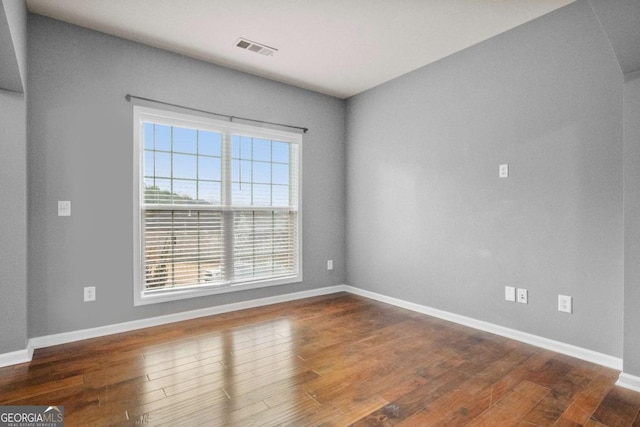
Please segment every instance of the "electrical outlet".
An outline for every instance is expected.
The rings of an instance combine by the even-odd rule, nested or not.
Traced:
[[[96,299],[96,290],[95,286],[91,286],[93,287],[85,287],[84,290],[84,302],[88,302],[95,301]]]
[[[508,164],[503,164],[499,165],[499,177],[502,178],[507,178],[509,175],[509,168]]]
[[[562,295],[558,295],[558,311],[571,314],[572,312],[572,297],[570,296]]]
[[[516,300],[516,288],[514,287],[509,286],[505,286],[505,299],[506,301],[515,302]]]
[[[528,304],[528,293],[526,289],[517,289],[517,302],[520,303],[524,304]]]
[[[333,260],[328,260],[327,263],[327,270],[333,270]]]
[[[71,216],[71,202],[69,201],[58,201],[58,216]]]

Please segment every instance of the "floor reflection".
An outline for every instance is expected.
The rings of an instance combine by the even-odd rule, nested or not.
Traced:
[[[212,332],[148,350],[144,355],[143,364],[148,380],[140,385],[139,394],[162,392],[173,403],[169,407],[163,398],[162,406],[141,402],[140,406],[129,410],[128,416],[133,419],[146,415],[145,422],[164,422],[188,417],[189,422],[204,423],[211,422],[215,425],[249,425],[262,419],[282,413],[295,413],[297,396],[304,395],[304,391],[297,385],[296,378],[305,370],[297,354],[291,321],[285,317]]]

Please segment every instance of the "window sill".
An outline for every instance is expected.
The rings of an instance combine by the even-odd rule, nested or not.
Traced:
[[[165,291],[146,292],[135,292],[134,297],[134,306],[140,306],[174,301],[193,298],[220,294],[262,288],[299,283],[302,281],[302,275],[267,280],[263,280],[250,282],[243,282],[238,284],[217,286],[214,285],[197,287],[179,290],[173,289]]]

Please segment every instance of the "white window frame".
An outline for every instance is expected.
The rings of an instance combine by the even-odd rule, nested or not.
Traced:
[[[217,120],[201,116],[184,114],[135,105],[133,109],[134,131],[133,175],[134,181],[133,190],[134,221],[134,306],[138,306],[252,289],[298,283],[302,281],[302,140],[302,134]],[[144,222],[142,218],[145,212],[143,208],[144,186],[144,171],[143,167],[144,155],[143,126],[144,122],[191,128],[231,135],[238,134],[296,144],[298,156],[297,163],[298,172],[297,187],[297,235],[295,259],[297,274],[279,278],[253,280],[221,287],[201,285],[184,289],[176,288],[164,290],[145,291],[144,262]],[[245,210],[260,210],[251,206],[232,207],[226,209]],[[225,210],[215,205],[211,210]]]

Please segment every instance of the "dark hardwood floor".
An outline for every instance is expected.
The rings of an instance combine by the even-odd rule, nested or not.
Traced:
[[[66,426],[108,425],[279,426],[429,426],[433,425],[542,426],[640,426],[640,394],[616,387],[617,371],[479,331],[348,294],[337,294],[188,321],[37,350],[31,363],[0,369],[0,405],[64,405]]]

